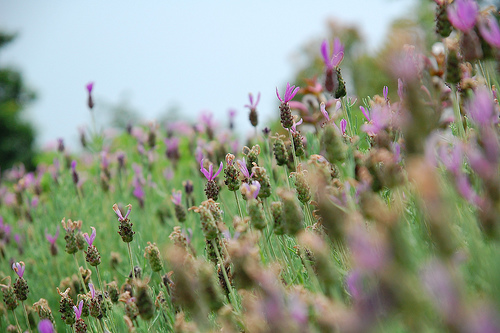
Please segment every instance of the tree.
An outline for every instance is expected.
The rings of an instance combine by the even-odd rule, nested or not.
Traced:
[[[35,99],[35,94],[26,87],[21,73],[13,68],[5,67],[0,67],[0,166],[1,170],[7,169],[18,163],[23,163],[27,169],[33,169],[34,145],[35,134],[33,126],[21,117],[22,111],[25,110],[26,106]],[[15,39],[15,35],[0,32],[0,50]]]

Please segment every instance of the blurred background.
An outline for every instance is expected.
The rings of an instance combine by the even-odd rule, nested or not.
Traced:
[[[381,92],[363,90],[370,85],[372,90],[388,85],[393,88],[396,83],[387,81],[373,70],[391,42],[386,36],[399,24],[410,24],[401,18],[421,19],[426,16],[432,22],[432,1],[403,0],[301,1],[186,1],[182,2],[152,1],[140,4],[126,1],[87,2],[79,1],[64,2],[14,1],[0,0],[0,116],[0,147],[2,159],[0,166],[4,170],[17,160],[30,165],[32,151],[55,148],[60,137],[68,149],[75,151],[79,150],[78,129],[90,128],[91,118],[87,105],[86,84],[93,81],[96,123],[99,129],[123,128],[129,124],[157,120],[162,124],[177,119],[196,121],[200,111],[212,112],[218,126],[228,126],[229,109],[237,110],[236,130],[244,137],[253,133],[246,107],[249,92],[262,95],[259,107],[259,131],[277,116],[276,86],[283,92],[286,83],[300,84],[301,73],[317,70],[320,75],[322,67],[319,46],[322,40],[338,37],[346,44],[345,73],[349,94],[363,96]]]

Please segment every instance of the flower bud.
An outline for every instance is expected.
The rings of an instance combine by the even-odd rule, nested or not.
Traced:
[[[163,268],[163,264],[160,257],[160,253],[158,248],[155,243],[151,244],[152,243],[148,242],[148,246],[145,249],[144,257],[148,260],[150,265],[153,272],[158,272],[162,270]]]

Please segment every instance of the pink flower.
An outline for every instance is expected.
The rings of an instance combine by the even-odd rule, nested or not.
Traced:
[[[254,173],[250,174],[246,165],[246,162],[244,157],[243,160],[237,160],[237,164],[240,171],[246,178],[250,178],[254,175],[252,174]]]
[[[299,91],[300,87],[295,87],[295,85],[291,86],[290,87],[290,83],[288,81],[287,85],[283,99],[280,97],[277,86],[276,88],[276,92],[277,96],[280,101],[281,102],[285,104],[292,100],[297,93]]]
[[[38,331],[41,333],[53,333],[55,332],[54,329],[52,322],[48,319],[43,319],[45,320],[41,320],[38,324]]]
[[[92,90],[93,90],[94,82],[89,82],[86,86],[86,88],[89,94],[91,94]]]
[[[204,159],[203,158],[200,162],[200,170],[204,175],[207,179],[208,181],[212,181],[213,180],[219,175],[223,168],[223,162],[220,163],[220,166],[218,170],[214,175],[213,172],[213,166],[211,163],[209,166],[209,170],[207,170],[203,167],[203,163]]]
[[[253,181],[251,185],[247,183],[243,183],[241,186],[241,190],[242,194],[246,196],[248,200],[249,199],[256,199],[259,193],[261,187],[259,182],[257,181]]]
[[[477,3],[473,0],[456,0],[452,5],[448,6],[447,10],[448,18],[451,24],[456,28],[464,32],[471,30],[474,26],[476,22],[476,18],[478,13],[478,8]]]
[[[92,231],[92,233],[89,237],[88,233],[84,233],[83,236],[87,243],[88,243],[89,247],[92,246],[94,239],[95,241],[96,233],[96,229],[93,227],[91,227]]]
[[[332,69],[340,64],[343,59],[344,55],[344,47],[338,38],[335,38],[333,47],[333,51],[330,57],[330,50],[328,41],[326,40],[322,41],[321,50],[322,56],[327,69]]]
[[[346,119],[342,119],[340,122],[340,127],[342,135],[345,135],[346,133],[347,123]]]
[[[182,192],[180,190],[176,191],[173,188],[172,193],[171,200],[174,204],[178,206],[181,205],[182,196]]]
[[[489,15],[485,20],[481,20],[479,24],[479,29],[482,36],[492,47],[500,48],[500,28],[497,21],[494,16]]]
[[[259,92],[255,101],[255,104],[254,101],[252,93],[249,93],[249,96],[250,104],[243,105],[246,107],[250,109],[251,110],[256,110],[258,104],[260,100],[260,92]]]
[[[22,278],[25,270],[25,263],[21,261],[20,262],[16,262],[12,264],[12,268],[16,273],[19,277],[20,278]]]
[[[91,294],[91,298],[94,299],[95,297],[95,293],[96,295],[94,285],[91,283],[89,283],[88,286]]]
[[[56,232],[54,236],[52,236],[46,232],[46,239],[52,244],[50,245],[54,245],[59,235],[60,227],[61,226],[58,226]]]
[[[116,213],[118,217],[118,221],[122,222],[127,220],[130,213],[131,213],[132,206],[133,205],[129,204],[125,207],[128,207],[128,210],[125,216],[123,216],[117,204],[115,203],[112,208],[113,208],[114,212]]]
[[[73,306],[74,312],[75,312],[76,320],[79,320],[81,318],[83,307],[83,300],[80,300],[80,301],[77,308],[77,306]]]

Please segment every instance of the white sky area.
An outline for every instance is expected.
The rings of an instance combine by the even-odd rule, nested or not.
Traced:
[[[292,79],[298,69],[292,60],[302,46],[312,39],[323,39],[327,37],[327,18],[334,18],[345,24],[357,24],[372,50],[381,43],[392,20],[409,13],[415,0],[378,0],[322,1],[318,0],[298,1],[293,0],[253,1],[135,1],[117,0],[95,1],[20,1],[0,0],[0,30],[18,33],[18,38],[0,52],[0,66],[10,65],[22,71],[25,81],[37,94],[38,98],[25,112],[37,129],[39,146],[44,147],[62,136],[67,146],[75,149],[79,146],[77,128],[91,125],[91,118],[86,105],[86,83],[94,81],[95,114],[103,110],[103,104],[116,104],[125,99],[131,108],[138,110],[144,120],[154,120],[174,105],[180,108],[183,117],[195,119],[201,110],[210,110],[221,126],[227,126],[228,108],[234,108],[238,111],[236,129],[244,134],[253,132],[248,120],[248,93],[262,92],[259,107],[259,130],[265,127],[267,119],[277,117],[276,86],[283,92],[287,81]]]

